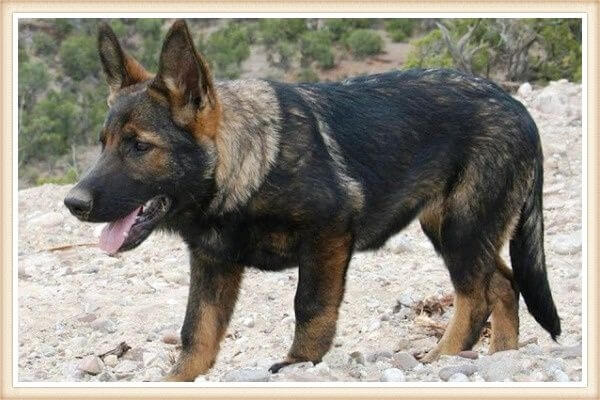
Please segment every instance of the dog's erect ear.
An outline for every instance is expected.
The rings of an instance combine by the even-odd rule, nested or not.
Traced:
[[[110,90],[108,102],[111,103],[118,91],[125,87],[138,83],[151,78],[152,74],[147,71],[132,57],[123,51],[115,34],[108,24],[103,23],[99,25],[98,36],[98,49],[102,65]]]
[[[200,111],[206,112],[216,107],[216,98],[212,79],[208,65],[195,48],[194,44],[185,21],[179,19],[172,26],[167,34],[162,47],[159,63],[159,70],[150,88],[156,90],[166,97],[170,105],[172,115],[175,122],[182,127],[194,132],[196,128],[196,119]]]

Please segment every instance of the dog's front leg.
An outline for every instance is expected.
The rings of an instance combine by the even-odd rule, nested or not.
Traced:
[[[181,333],[182,349],[178,360],[167,377],[167,381],[192,381],[200,374],[206,373],[214,364],[219,348],[219,344],[225,332],[235,305],[243,272],[243,266],[221,263],[207,258],[192,250],[191,255],[191,274],[189,294],[186,313]]]
[[[311,361],[315,364],[319,362],[329,349],[335,335],[338,309],[343,297],[346,272],[353,248],[352,236],[348,233],[338,233],[315,236],[311,238],[302,246],[299,265],[299,280],[294,302],[296,319],[295,333],[292,346],[285,360],[271,366],[270,371],[276,374],[283,366],[304,361]]]

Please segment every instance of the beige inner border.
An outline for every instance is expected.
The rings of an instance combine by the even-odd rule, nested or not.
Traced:
[[[599,58],[598,44],[599,4],[595,1],[492,1],[486,2],[464,1],[445,2],[424,0],[407,2],[375,1],[300,1],[294,2],[272,1],[258,2],[220,1],[198,2],[186,1],[174,2],[58,1],[52,2],[13,0],[0,0],[2,36],[1,47],[2,73],[0,79],[2,91],[2,104],[0,118],[2,125],[1,189],[2,205],[1,211],[2,231],[1,308],[2,321],[1,338],[1,398],[164,398],[168,397],[189,398],[283,398],[364,398],[368,397],[385,398],[508,398],[598,398],[598,251],[596,245],[598,241],[598,94]],[[388,388],[159,388],[13,388],[12,383],[12,239],[12,220],[18,216],[12,214],[12,66],[12,14],[16,12],[106,12],[116,12],[244,12],[486,12],[555,12],[582,12],[588,15],[588,81],[587,85],[588,105],[588,215],[582,217],[588,220],[588,283],[588,388]]]

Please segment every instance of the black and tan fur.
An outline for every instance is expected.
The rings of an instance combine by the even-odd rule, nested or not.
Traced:
[[[245,266],[274,271],[299,265],[299,283],[294,301],[296,325],[294,342],[286,358],[272,367],[274,372],[286,364],[307,360],[319,362],[332,343],[348,265],[353,252],[375,249],[416,218],[448,268],[456,293],[454,316],[438,345],[426,356],[426,360],[468,349],[478,340],[481,328],[491,314],[492,322],[491,352],[516,348],[518,332],[518,298],[521,293],[532,315],[554,337],[560,334],[560,323],[548,285],[544,256],[542,206],[542,152],[536,126],[523,106],[489,81],[450,70],[408,70],[355,78],[343,82],[293,85],[267,81],[213,81],[207,62],[197,52],[184,21],[177,21],[166,36],[156,76],[149,73],[121,49],[113,32],[105,25],[100,28],[99,46],[102,63],[111,89],[110,108],[101,137],[104,150],[95,166],[70,193],[70,199],[85,194],[91,198],[88,210],[73,210],[81,219],[94,222],[112,221],[125,215],[150,198],[162,193],[174,202],[159,227],[178,233],[189,246],[191,270],[189,298],[182,333],[182,353],[168,380],[190,381],[213,365],[234,306]],[[509,240],[512,270],[499,257],[500,248]]]

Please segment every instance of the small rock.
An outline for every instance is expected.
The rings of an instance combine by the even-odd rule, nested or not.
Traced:
[[[556,356],[561,356],[566,359],[576,358],[582,356],[582,348],[581,343],[573,346],[568,346],[554,347],[550,349],[551,353]]]
[[[116,332],[116,327],[114,323],[110,320],[103,319],[99,319],[94,321],[90,324],[93,329],[101,331],[107,333],[112,333]]]
[[[102,382],[108,382],[115,381],[116,379],[115,375],[110,372],[106,371],[104,371],[98,376],[98,380]]]
[[[462,351],[458,353],[458,356],[463,358],[472,359],[478,359],[479,355],[477,352],[469,350],[465,350],[467,351]]]
[[[404,350],[412,348],[411,347],[411,342],[407,339],[403,339],[405,338],[398,340],[394,348],[394,351],[400,351]]]
[[[247,317],[242,321],[242,323],[243,325],[249,328],[250,328],[254,327],[255,323],[254,318],[251,316]]]
[[[377,330],[381,327],[381,321],[379,320],[373,320],[369,325],[365,331],[368,332],[373,332]]]
[[[355,351],[351,353],[350,354],[350,363],[352,363],[353,362],[361,365],[365,365],[366,363],[365,357],[363,353],[359,351]]]
[[[464,363],[466,364],[461,364],[449,366],[445,367],[440,370],[438,374],[441,379],[447,382],[450,378],[452,376],[459,373],[467,376],[471,375],[477,371],[476,365]]]
[[[196,383],[203,382],[207,382],[207,380],[205,376],[206,375],[200,375],[196,377],[194,381]]]
[[[49,345],[44,343],[45,344],[43,344],[39,346],[39,350],[44,356],[49,357],[54,356],[52,355],[56,354],[56,349]]]
[[[18,270],[18,278],[23,279],[27,279],[31,277],[31,276],[28,272],[28,271],[24,265],[21,264],[23,263],[19,263]]]
[[[222,380],[228,382],[269,382],[270,374],[267,369],[259,368],[243,368],[241,369],[233,370],[226,373]]]
[[[377,362],[380,359],[387,359],[392,358],[392,354],[390,352],[386,351],[381,351],[373,353],[372,353],[366,357],[366,361],[373,363]]]
[[[62,214],[55,212],[50,212],[38,217],[30,222],[34,225],[39,225],[46,228],[55,226],[59,225],[63,222],[64,218]]]
[[[568,376],[565,372],[560,369],[555,369],[551,375],[551,376],[553,379],[553,381],[560,382],[569,382],[570,380]]]
[[[104,364],[112,368],[116,366],[118,362],[118,359],[116,355],[112,354],[105,357],[104,358]]]
[[[284,317],[281,322],[285,325],[289,325],[295,323],[295,318],[292,316],[286,316],[288,317]]]
[[[469,378],[465,375],[461,373],[456,373],[449,377],[448,381],[451,382],[469,382]]]
[[[394,368],[389,368],[385,370],[384,371],[381,380],[383,382],[404,382],[406,379],[404,374],[400,369]]]
[[[479,359],[477,365],[479,372],[486,381],[504,381],[507,379],[511,379],[521,368],[521,363],[519,358],[518,360],[519,352],[516,350],[509,350],[495,353],[489,356],[486,356]]]
[[[117,378],[122,379],[118,376],[120,375],[125,375],[129,373],[138,369],[140,365],[136,362],[131,360],[121,360],[118,364],[115,369],[115,373],[117,374]]]
[[[520,97],[527,97],[533,92],[531,84],[527,82],[525,82],[518,88],[517,93]]]
[[[156,353],[148,352],[144,352],[142,356],[142,359],[145,367],[149,366],[157,357],[157,355]]]
[[[85,313],[79,317],[78,318],[79,321],[86,323],[90,323],[97,319],[97,316],[93,313]]]
[[[96,375],[102,372],[104,365],[101,359],[96,356],[91,355],[83,358],[79,365],[79,369],[87,373],[92,375]]]
[[[392,364],[396,367],[404,371],[411,370],[416,367],[419,363],[410,353],[406,352],[400,352],[393,355],[392,360]]]
[[[180,343],[180,336],[174,331],[167,331],[162,334],[162,338],[161,339],[163,343],[169,344],[176,345]]]
[[[577,231],[570,234],[563,234],[555,236],[553,242],[553,247],[554,251],[558,254],[565,255],[570,255],[580,253],[582,245],[581,231]]]

